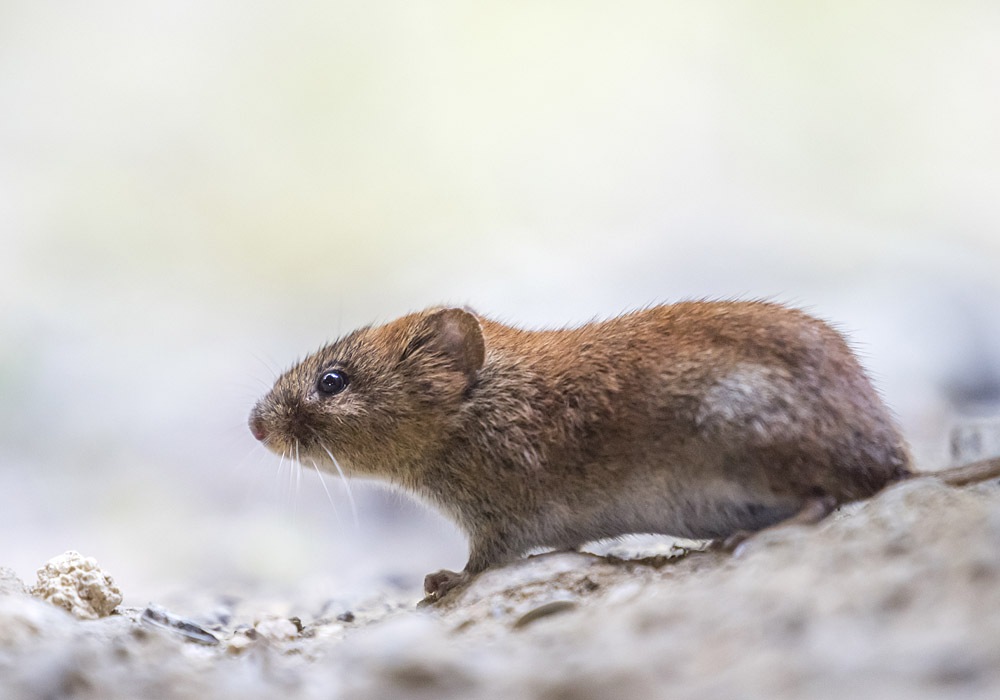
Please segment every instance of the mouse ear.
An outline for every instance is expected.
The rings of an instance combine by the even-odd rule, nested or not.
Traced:
[[[418,349],[423,349],[442,354],[450,358],[459,370],[465,374],[470,381],[483,364],[485,357],[485,344],[481,325],[477,317],[468,310],[456,307],[436,310],[429,313],[419,320],[418,330],[414,338],[407,346],[403,355],[404,359]]]

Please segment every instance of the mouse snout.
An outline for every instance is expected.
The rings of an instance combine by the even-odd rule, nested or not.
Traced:
[[[257,440],[262,441],[266,439],[268,435],[268,430],[265,422],[263,418],[256,409],[251,412],[248,422],[251,432]]]

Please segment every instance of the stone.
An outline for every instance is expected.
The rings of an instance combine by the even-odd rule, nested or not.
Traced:
[[[27,594],[27,589],[23,582],[12,569],[5,567],[0,567],[0,595],[7,594]]]
[[[100,569],[94,558],[85,557],[74,551],[68,551],[49,560],[37,574],[37,581],[30,591],[32,595],[67,610],[77,618],[94,620],[111,614],[122,601],[122,597],[111,576]]]

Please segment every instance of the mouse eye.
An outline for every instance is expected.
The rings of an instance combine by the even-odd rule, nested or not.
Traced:
[[[339,393],[345,389],[347,385],[347,376],[342,372],[338,370],[334,370],[324,373],[321,377],[318,383],[318,390],[323,393],[328,394],[335,394]]]

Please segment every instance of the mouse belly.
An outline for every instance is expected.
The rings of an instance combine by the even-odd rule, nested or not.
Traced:
[[[691,504],[686,510],[682,508],[676,515],[664,521],[649,523],[651,532],[692,539],[722,539],[740,531],[755,532],[779,523],[795,515],[800,509],[799,504],[779,504],[745,501],[719,501],[700,504]]]
[[[649,488],[615,498],[605,494],[604,502],[594,508],[572,508],[566,505],[553,506],[545,516],[541,534],[546,541],[538,546],[572,547],[590,541],[633,534],[659,534],[690,539],[721,539],[740,531],[754,532],[778,523],[795,515],[803,505],[794,499],[776,498],[771,494],[755,496],[732,484],[721,483],[711,487],[679,493],[657,493]]]

